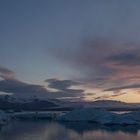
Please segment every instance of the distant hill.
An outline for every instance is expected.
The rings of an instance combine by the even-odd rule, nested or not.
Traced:
[[[50,108],[57,107],[58,105],[50,101],[42,100],[38,100],[38,99],[21,102],[9,99],[6,99],[0,98],[0,109],[7,110],[11,109],[12,110],[16,110],[20,111],[21,110],[46,110]]]
[[[116,106],[129,105],[127,103],[119,101],[113,100],[99,100],[92,102],[89,104],[94,105],[97,106],[95,105],[100,106]]]
[[[85,102],[67,102],[69,101],[65,102],[60,102],[61,105],[76,106],[89,106],[87,105],[92,106],[117,106],[126,105],[128,104],[123,102],[112,100],[96,100],[98,101],[89,102],[83,101]]]
[[[125,110],[123,111],[139,110],[140,108],[140,104],[136,104],[121,102],[122,101],[108,100],[96,100],[98,101],[88,102],[63,102],[60,104],[61,108],[65,107],[74,108],[89,107],[94,108],[103,108],[108,110],[117,111],[121,111]]]
[[[136,104],[121,102],[122,101],[108,100],[96,100],[98,101],[90,102],[86,105],[87,107],[100,108],[105,108],[105,109],[117,111],[118,110],[119,111],[120,110],[125,110],[125,111],[129,110],[127,111],[132,110],[136,110],[140,109],[140,104]]]

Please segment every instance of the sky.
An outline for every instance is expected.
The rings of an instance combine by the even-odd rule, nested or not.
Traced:
[[[0,94],[9,94],[19,97],[32,98],[36,96],[42,98],[50,99],[50,98],[63,100],[76,101],[89,101],[109,99],[127,102],[140,102],[140,21],[140,1],[138,0],[88,0],[11,0],[0,0]]]

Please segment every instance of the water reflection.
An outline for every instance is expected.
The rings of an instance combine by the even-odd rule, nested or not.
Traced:
[[[92,123],[88,123],[84,122],[86,123],[75,122],[77,123],[73,122],[61,122],[61,124],[68,128],[75,130],[77,132],[82,133],[88,131],[95,131],[99,130],[111,132],[116,132],[120,131],[128,133],[138,134],[136,133],[140,130],[140,126],[136,125],[123,125],[125,126],[121,125],[101,125],[94,123],[96,124]]]
[[[52,122],[38,121],[37,122],[33,121],[27,121],[21,122],[16,121],[2,128],[0,132],[0,140],[48,140],[119,140],[134,140],[132,139],[139,140],[140,138],[140,127],[138,126],[106,126],[89,123],[63,123]]]

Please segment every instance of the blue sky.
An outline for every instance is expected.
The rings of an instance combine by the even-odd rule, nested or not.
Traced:
[[[42,85],[50,84],[43,81],[47,79],[68,80],[77,81],[81,84],[68,86],[67,88],[74,86],[81,88],[93,93],[91,99],[107,97],[108,98],[112,98],[112,94],[117,99],[124,99],[125,97],[117,98],[123,95],[131,97],[132,92],[134,92],[133,96],[138,95],[139,91],[139,72],[140,68],[139,65],[140,57],[138,52],[140,51],[140,10],[139,8],[140,4],[139,0],[117,0],[92,0],[70,0],[52,0],[0,0],[0,7],[0,67],[8,70],[14,72],[16,80],[31,84]],[[81,97],[86,98],[86,94],[81,96],[79,94],[75,97]],[[91,94],[87,94],[89,100]],[[1,75],[4,75],[3,71],[1,71]]]

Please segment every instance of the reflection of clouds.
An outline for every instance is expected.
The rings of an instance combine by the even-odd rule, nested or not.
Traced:
[[[122,140],[132,140],[134,137],[135,139],[136,140],[140,139],[136,137],[135,136],[135,135],[123,133],[122,132],[118,132],[111,134],[113,133],[108,133],[104,131],[100,132],[102,131],[97,131],[93,133],[91,132],[89,132],[85,133],[85,135],[84,140],[86,140],[86,137],[88,139],[89,137],[89,139],[93,138],[93,140],[95,139],[96,140],[119,140],[117,139]]]
[[[98,125],[90,123],[66,123],[60,124],[56,122],[47,122],[43,121],[37,122],[30,122],[26,121],[28,122],[16,122],[5,127],[3,129],[0,134],[0,140],[32,140],[30,139],[37,140],[119,140],[134,140],[132,139],[139,140],[140,138],[140,132],[138,127],[136,126],[108,126]]]

